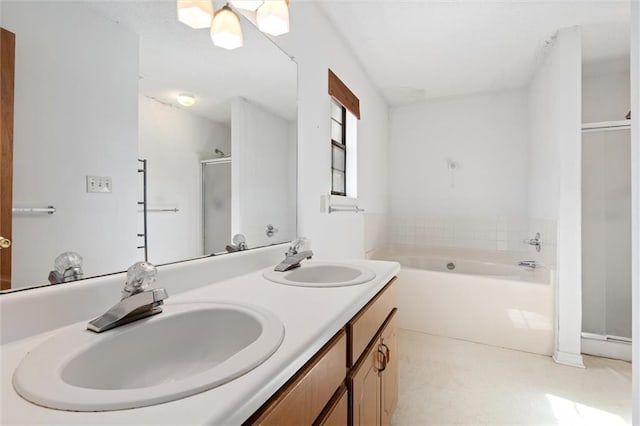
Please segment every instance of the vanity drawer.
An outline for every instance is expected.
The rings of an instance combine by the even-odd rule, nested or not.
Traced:
[[[348,394],[345,385],[342,385],[318,419],[314,422],[314,426],[346,426],[348,423]]]
[[[351,367],[355,364],[394,308],[396,307],[396,300],[395,277],[347,324],[347,332],[349,336],[349,345],[347,357],[348,366]]]
[[[336,391],[344,382],[347,370],[346,365],[347,341],[344,329],[335,336],[287,383],[255,414],[244,424],[261,425],[311,425],[317,419]]]

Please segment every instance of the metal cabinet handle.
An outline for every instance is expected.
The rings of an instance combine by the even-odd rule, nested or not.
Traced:
[[[390,358],[390,351],[387,345],[383,342],[379,345],[382,346],[385,350],[385,367],[391,361]]]
[[[383,342],[381,342],[378,346],[378,359],[380,362],[382,366],[382,368],[378,369],[378,372],[382,372],[386,369],[388,364],[390,361],[390,352],[388,346]]]
[[[0,237],[0,249],[8,249],[11,245],[12,244],[11,240],[7,239],[3,237]]]

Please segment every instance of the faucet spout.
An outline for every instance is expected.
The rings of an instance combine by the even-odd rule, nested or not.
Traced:
[[[537,262],[534,260],[530,260],[526,261],[520,261],[517,266],[521,266],[533,269],[537,268],[538,266]]]
[[[301,262],[306,259],[311,259],[313,256],[313,252],[309,250],[308,251],[304,251],[291,255],[287,255],[285,259],[273,269],[276,271],[281,272],[285,272],[295,268],[300,267]]]
[[[127,274],[127,280],[122,295],[122,299],[105,313],[87,324],[87,329],[98,333],[162,312],[162,308],[163,300],[169,296],[164,288],[147,289],[147,287],[155,281],[157,271],[154,265],[147,262],[137,262],[128,269]]]
[[[144,291],[135,294],[122,300],[111,308],[106,313],[91,321],[87,325],[87,329],[98,333],[150,316],[157,314],[162,312],[162,308],[163,300],[168,297],[166,290],[162,288]]]

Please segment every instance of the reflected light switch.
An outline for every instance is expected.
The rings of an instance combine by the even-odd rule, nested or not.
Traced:
[[[86,176],[87,190],[88,193],[112,193],[112,181],[111,177],[101,176]]]

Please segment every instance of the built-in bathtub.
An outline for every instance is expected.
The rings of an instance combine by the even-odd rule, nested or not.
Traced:
[[[554,272],[545,267],[533,269],[517,266],[518,260],[528,260],[522,255],[500,252],[444,248],[440,249],[404,246],[393,246],[372,252],[369,257],[374,259],[398,261],[402,266],[398,278],[398,326],[405,329],[551,356],[554,346]]]

